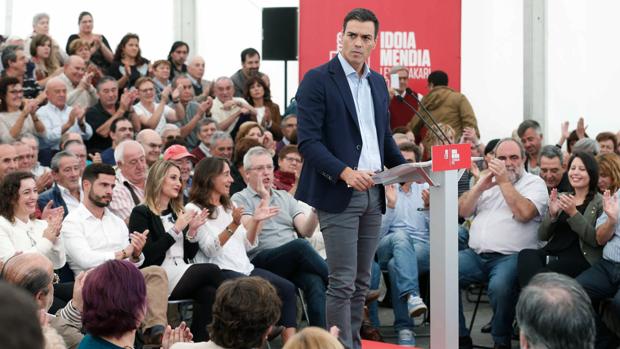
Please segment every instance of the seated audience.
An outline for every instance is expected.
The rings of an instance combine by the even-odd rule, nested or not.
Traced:
[[[64,147],[64,150],[69,152],[73,154],[77,157],[79,161],[80,171],[80,176],[86,167],[88,162],[87,157],[88,157],[87,152],[86,146],[81,142],[75,140],[71,140],[66,143]],[[91,155],[92,159],[91,163],[100,162],[102,161],[96,161],[96,156]]]
[[[166,144],[168,144],[176,139],[181,139],[180,129],[177,125],[169,123],[168,123],[162,128],[164,129],[160,132],[161,138],[161,139],[164,145],[163,147],[165,150]]]
[[[4,179],[7,174],[14,172],[17,168],[17,154],[15,149],[12,145],[8,144],[0,144],[0,181]]]
[[[564,160],[562,150],[558,147],[554,145],[547,145],[541,148],[539,162],[540,176],[545,182],[549,193],[554,189],[560,192],[569,192],[571,189],[567,173],[565,172],[563,164]]]
[[[172,161],[180,170],[182,186],[183,186],[183,196],[184,202],[187,202],[187,198],[189,197],[189,191],[191,187],[192,183],[192,177],[193,165],[192,161],[195,157],[190,153],[189,153],[186,147],[182,145],[175,144],[167,148],[163,154],[163,159],[166,160]]]
[[[178,119],[175,110],[171,108],[167,105],[171,92],[171,88],[166,88],[162,93],[161,100],[159,103],[155,103],[155,85],[150,77],[144,77],[139,79],[135,82],[135,86],[139,93],[139,103],[135,104],[133,108],[138,117],[143,128],[148,128],[153,129],[160,134],[167,122],[176,122]]]
[[[615,154],[602,154],[597,156],[597,160],[599,168],[599,179],[598,188],[600,193],[604,193],[606,189],[613,193],[614,193],[620,189],[620,157]]]
[[[325,327],[325,294],[328,272],[326,263],[305,239],[297,238],[297,234],[303,237],[311,236],[318,224],[318,217],[313,209],[309,215],[304,214],[300,205],[290,194],[284,191],[273,189],[273,161],[269,152],[261,147],[254,147],[247,152],[244,157],[244,165],[248,187],[233,195],[232,199],[236,205],[244,207],[242,222],[247,230],[252,223],[252,216],[263,200],[280,209],[277,216],[264,222],[257,247],[248,251],[248,255],[255,267],[268,270],[290,281],[303,290],[308,308],[309,324],[313,326]]]
[[[241,124],[256,117],[256,110],[251,106],[242,98],[238,97],[234,97],[234,92],[233,81],[227,77],[219,77],[214,84],[214,91],[215,97],[211,110],[211,114],[218,124],[219,129],[229,133],[233,138],[236,134],[236,131]]]
[[[114,153],[119,144],[127,140],[133,140],[134,136],[134,129],[131,121],[124,117],[114,119],[110,126],[109,135],[112,141],[112,146],[102,151],[100,155],[102,162],[108,164],[113,165],[117,165],[114,157]]]
[[[276,189],[288,191],[292,196],[295,193],[303,164],[303,159],[296,145],[287,145],[282,148],[278,154],[278,168],[274,173],[274,188]]]
[[[519,283],[521,288],[525,287],[534,275],[541,272],[551,271],[567,275],[574,278],[601,259],[602,247],[598,245],[596,238],[595,224],[597,219],[602,213],[602,197],[597,191],[598,177],[598,166],[595,159],[590,154],[579,152],[573,152],[568,164],[568,177],[572,190],[568,192],[560,192],[556,189],[552,189],[548,203],[548,209],[538,229],[538,239],[548,243],[541,249],[524,249],[519,254],[518,261]]]
[[[149,61],[142,57],[139,45],[139,38],[137,34],[129,33],[122,38],[117,47],[114,54],[114,58],[106,72],[109,75],[117,79],[119,88],[132,88],[139,78],[148,76],[149,70]],[[154,83],[153,85],[153,95],[154,93]]]
[[[34,37],[38,35],[45,35],[49,36],[50,18],[47,13],[38,13],[33,16],[32,23],[33,31],[31,35],[24,42],[24,48],[29,48]],[[56,61],[60,67],[67,57],[67,56],[64,50],[60,49],[59,45],[54,39],[50,37],[51,39],[51,53]],[[27,58],[30,58],[29,52],[26,53]]]
[[[138,205],[144,201],[144,196],[147,172],[146,158],[144,150],[138,141],[128,140],[119,144],[115,150],[115,158],[117,165],[116,183],[113,190],[112,199],[109,207],[112,212],[126,222],[128,222],[129,217],[134,207]]]
[[[62,226],[62,233],[70,267],[76,276],[83,271],[87,271],[100,265],[109,260],[128,260],[139,268],[144,262],[145,258],[142,252],[148,231],[130,233],[125,223],[107,208],[112,200],[112,193],[115,182],[115,172],[111,166],[104,164],[92,164],[85,170],[82,180],[82,185],[85,193],[83,201],[65,219]],[[143,337],[148,344],[161,344],[161,338],[156,338],[162,335],[167,323],[166,314],[167,310],[168,282],[166,274],[162,267],[150,266],[140,269],[146,284],[146,290],[147,304],[145,317],[143,323],[144,332]]]
[[[17,78],[22,87],[24,97],[28,99],[33,99],[37,98],[42,90],[42,86],[38,85],[34,76],[34,65],[29,66],[27,63],[27,59],[24,51],[23,46],[9,45],[2,50],[1,62],[4,69],[1,73],[2,78],[8,77]]]
[[[92,57],[91,46],[89,42],[85,40],[81,39],[73,40],[69,46],[69,51],[66,53],[70,55],[75,55],[80,57],[84,60],[85,64],[85,69],[86,73],[92,74],[92,85],[97,86],[100,80],[104,75],[102,69],[94,63],[91,59]]]
[[[230,194],[231,196],[247,187],[246,179],[247,181],[246,172],[244,168],[243,160],[245,155],[251,148],[261,146],[261,145],[257,140],[250,138],[243,138],[237,143],[235,145],[233,160],[231,166],[231,175],[234,181],[230,188]]]
[[[60,151],[54,155],[51,162],[51,166],[54,183],[52,188],[40,194],[37,202],[38,208],[42,211],[51,200],[51,208],[63,207],[64,217],[79,206],[83,198],[83,194],[80,184],[80,178],[82,174],[82,168],[80,164],[80,159],[73,153],[66,151]]]
[[[103,76],[97,85],[97,94],[99,98],[98,103],[86,110],[86,122],[93,128],[94,134],[86,143],[89,152],[93,153],[104,151],[112,146],[112,140],[110,136],[111,125],[119,118],[126,118],[131,120],[134,130],[139,125],[133,107],[134,102],[137,97],[137,92],[126,92],[121,95],[119,100],[119,91],[117,82],[114,78],[107,76]]]
[[[201,161],[195,171],[193,184],[190,193],[190,203],[185,206],[187,211],[199,212],[205,208],[210,212],[205,224],[199,228],[195,239],[201,247],[195,258],[195,262],[210,262],[219,266],[226,279],[248,276],[259,276],[267,280],[275,286],[282,301],[282,313],[279,324],[286,328],[282,333],[282,338],[285,343],[296,331],[296,290],[294,285],[289,281],[266,270],[254,267],[247,256],[247,251],[257,246],[258,240],[263,222],[277,214],[278,208],[269,206],[267,201],[263,200],[252,216],[247,230],[241,223],[243,208],[235,206],[231,201],[229,195],[232,178],[230,174],[230,168],[226,160],[219,158],[209,158]]]
[[[23,135],[27,133],[44,136],[46,132],[45,126],[37,115],[38,103],[36,99],[23,101],[23,89],[21,84],[17,78],[11,77],[4,77],[0,79],[0,141],[7,143],[17,140]]]
[[[213,321],[209,326],[209,331],[211,335],[211,341],[204,343],[178,343],[173,345],[171,349],[247,349],[264,347],[268,333],[278,320],[280,313],[281,302],[274,287],[265,280],[259,277],[247,277],[227,281],[218,288],[213,307]]]
[[[161,98],[161,94],[166,87],[171,86],[170,73],[170,62],[166,60],[158,60],[153,63],[152,68],[153,81],[155,85],[156,101],[159,102]]]
[[[136,141],[140,143],[144,149],[146,164],[149,169],[155,162],[161,158],[162,142],[161,136],[158,133],[151,129],[144,129],[138,133],[136,137]]]
[[[130,231],[149,231],[143,251],[145,258],[143,266],[160,265],[165,269],[169,280],[170,299],[174,300],[191,298],[194,302],[191,330],[197,340],[205,340],[208,336],[206,329],[206,325],[211,322],[211,311],[214,291],[221,284],[223,277],[221,271],[216,265],[207,263],[193,264],[188,261],[194,258],[199,248],[198,242],[191,242],[196,235],[199,227],[203,225],[208,215],[208,210],[203,209],[200,213],[183,211],[181,173],[179,168],[170,161],[160,160],[150,168],[147,179],[144,202],[133,209],[128,223]]]
[[[79,106],[86,109],[96,104],[98,99],[97,91],[92,83],[93,73],[86,73],[86,66],[84,61],[81,57],[73,55],[69,57],[63,68],[63,73],[59,75],[60,80],[62,80],[66,87],[67,91],[67,105],[72,106]]]
[[[12,142],[12,144],[16,151],[16,156],[17,154],[16,161],[17,171],[30,172],[32,159],[32,152],[30,146],[26,144],[19,141]]]
[[[186,75],[187,71],[187,67],[185,63],[189,52],[189,45],[182,41],[175,41],[171,47],[167,59],[171,68],[170,73],[170,78],[173,79],[178,76],[182,75]]]
[[[38,252],[50,259],[55,269],[59,269],[65,265],[66,258],[63,244],[60,237],[60,232],[63,216],[63,211],[55,211],[47,221],[30,218],[35,214],[38,196],[34,177],[31,173],[19,172],[14,172],[5,176],[0,185],[0,195],[3,199],[0,203],[0,260],[6,260],[18,252]]]
[[[249,104],[255,108],[257,113],[256,120],[264,129],[269,130],[279,139],[281,138],[281,129],[280,131],[281,118],[280,109],[278,105],[271,100],[271,93],[269,87],[261,77],[253,76],[246,81],[244,92],[244,97]]]
[[[594,349],[596,329],[591,305],[587,295],[582,287],[574,280],[566,276],[555,273],[543,273],[535,276],[521,292],[516,307],[516,318],[520,329],[519,338],[521,348],[567,349],[569,348]]]
[[[483,177],[467,192],[459,198],[459,216],[464,217],[474,216],[469,233],[469,248],[459,251],[459,285],[462,290],[474,282],[488,282],[488,292],[493,310],[492,326],[491,331],[496,348],[510,348],[513,321],[517,290],[517,253],[526,248],[537,248],[539,241],[536,234],[540,218],[545,213],[548,197],[547,191],[544,181],[539,177],[526,172],[524,168],[525,150],[519,142],[511,138],[498,141],[495,152],[497,157],[489,162],[489,173]],[[469,348],[473,345],[466,324],[460,300],[459,335],[459,348]]]
[[[210,144],[209,149],[213,157],[220,157],[230,161],[232,160],[233,150],[234,149],[232,137],[227,133],[223,131],[217,131],[213,133],[210,139]]]
[[[48,79],[61,73],[60,64],[56,56],[52,50],[52,38],[46,34],[38,34],[33,36],[29,46],[27,47],[31,56],[31,62],[35,64],[35,71],[34,69],[35,78],[40,86],[44,87]]]
[[[231,76],[231,80],[234,84],[234,97],[240,97],[244,96],[244,90],[246,85],[246,81],[252,77],[257,76],[262,78],[264,74],[259,71],[260,67],[260,54],[256,49],[252,48],[245,48],[241,53],[241,58],[242,68],[240,69]]]
[[[75,40],[79,39],[84,40],[90,44],[91,61],[97,66],[103,69],[107,69],[114,58],[114,54],[105,36],[100,34],[93,33],[94,22],[93,17],[89,12],[84,11],[80,13],[78,18],[79,30],[79,34],[72,34],[68,39],[65,50],[69,53],[71,43]]]
[[[213,101],[211,97],[207,97],[203,102],[198,103],[193,100],[193,94],[191,82],[185,75],[179,75],[173,80],[172,87],[174,89],[180,91],[177,100],[173,100],[175,111],[177,115],[177,120],[176,124],[180,129],[180,133],[181,137],[185,138],[187,146],[192,149],[196,147],[199,141],[198,136],[198,124],[205,116],[209,117]]]
[[[283,349],[344,349],[343,345],[339,341],[335,335],[321,328],[315,327],[307,327],[294,336],[284,345]]]
[[[542,147],[543,137],[542,131],[540,125],[537,121],[529,119],[531,120],[524,120],[519,126],[517,130],[517,134],[526,151],[527,157],[525,163],[525,169],[530,173],[537,175],[540,173],[539,162],[541,147]]]
[[[616,149],[618,146],[618,141],[615,134],[611,132],[600,132],[596,137],[596,141],[598,142],[600,150],[600,154],[616,153]]]
[[[187,66],[187,75],[192,83],[194,94],[194,98],[199,102],[205,100],[207,96],[212,96],[212,87],[213,83],[211,81],[203,79],[205,71],[205,62],[203,58],[199,56],[195,56],[189,60]]]
[[[37,137],[30,133],[24,133],[19,139],[20,142],[27,144],[31,147],[33,156],[32,161],[32,165],[31,172],[34,174],[38,181],[45,174],[49,173],[46,177],[46,181],[48,181],[47,177],[49,177],[49,181],[48,186],[51,186],[52,180],[51,172],[50,168],[46,166],[42,166],[38,160],[39,144]]]
[[[198,129],[197,136],[199,143],[191,152],[195,157],[193,161],[195,165],[204,158],[212,156],[209,148],[212,135],[217,131],[217,124],[214,119],[208,117],[200,120],[197,127]]]
[[[247,121],[241,124],[235,138],[235,145],[240,140],[244,138],[251,138],[256,140],[262,145],[263,142],[264,130],[257,122],[253,121]]]
[[[276,143],[276,155],[281,150],[283,146],[291,144],[297,144],[297,116],[294,114],[287,114],[282,120],[281,125],[282,139]]]

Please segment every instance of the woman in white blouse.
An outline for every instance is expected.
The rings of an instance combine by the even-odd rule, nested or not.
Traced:
[[[43,123],[36,114],[40,100],[35,99],[31,100],[24,100],[22,85],[18,79],[13,77],[5,77],[0,79],[0,140],[4,143],[9,143],[18,139],[24,134],[29,133],[44,136],[45,132],[45,127]]]
[[[248,276],[259,276],[269,281],[277,290],[282,301],[281,316],[278,324],[286,327],[281,336],[285,343],[296,331],[296,304],[295,287],[293,283],[269,271],[254,267],[251,263],[246,252],[258,245],[258,235],[262,227],[262,222],[278,214],[278,208],[269,206],[269,198],[264,198],[253,214],[251,220],[246,229],[240,222],[244,207],[235,207],[229,196],[230,187],[233,181],[228,162],[224,159],[216,157],[202,159],[196,166],[190,192],[190,203],[186,205],[186,211],[199,212],[205,209],[209,210],[208,220],[199,228],[194,240],[198,241],[200,248],[195,257],[195,262],[206,262],[218,265],[226,279]]]
[[[164,88],[161,94],[161,101],[155,104],[156,91],[155,84],[151,78],[147,77],[142,77],[137,80],[135,86],[139,93],[139,103],[134,105],[134,109],[139,118],[142,128],[154,129],[157,133],[161,134],[167,122],[173,123],[178,121],[175,110],[167,105],[171,92],[171,87],[168,86]]]
[[[31,173],[21,172],[14,172],[6,175],[0,186],[0,236],[0,260],[6,260],[19,252],[37,252],[49,258],[55,269],[59,269],[65,265],[66,257],[63,245],[59,235],[63,217],[62,211],[56,211],[46,220],[30,219],[35,214],[38,196],[35,179]]]

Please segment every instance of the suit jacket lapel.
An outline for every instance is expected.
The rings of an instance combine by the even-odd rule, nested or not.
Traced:
[[[350,87],[339,60],[338,61],[338,57],[336,57],[330,61],[329,71],[341,94],[343,98],[346,107],[349,113],[356,125],[359,131],[359,123],[354,102]]]

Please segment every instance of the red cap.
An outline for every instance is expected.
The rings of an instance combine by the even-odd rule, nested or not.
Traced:
[[[166,149],[164,153],[163,158],[165,160],[178,160],[183,158],[190,157],[195,158],[194,154],[189,153],[186,147],[181,145],[175,144]]]

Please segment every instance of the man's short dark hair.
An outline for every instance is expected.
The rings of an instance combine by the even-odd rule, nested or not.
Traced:
[[[348,13],[345,17],[343,23],[343,34],[346,30],[346,28],[349,21],[354,20],[361,22],[365,22],[372,21],[374,25],[374,39],[376,39],[378,34],[379,28],[379,22],[377,18],[373,12],[367,9],[363,8],[355,8]]]
[[[541,148],[541,151],[539,157],[539,162],[542,157],[544,157],[550,159],[557,158],[559,159],[561,164],[563,163],[563,157],[562,150],[556,146],[554,145],[546,145]]]
[[[114,169],[111,165],[103,163],[93,163],[86,167],[82,175],[82,181],[88,181],[93,183],[97,180],[99,175],[103,174],[115,176],[116,174]]]
[[[400,144],[399,145],[399,150],[402,152],[413,152],[415,156],[415,161],[418,162],[421,160],[421,152],[420,147],[419,147],[415,144],[411,142],[404,142]]]
[[[17,51],[20,50],[24,51],[23,50],[22,48],[16,45],[9,45],[4,48],[2,52],[1,62],[5,70],[8,69],[11,62],[15,62],[17,58]]]
[[[433,85],[434,86],[447,86],[448,84],[448,76],[446,72],[439,70],[437,70],[430,73],[427,79],[428,83]]]
[[[43,349],[45,345],[44,339],[41,327],[39,323],[39,312],[32,296],[28,296],[26,292],[16,287],[5,282],[0,282],[0,314],[0,341],[3,349],[20,349],[24,348]]]
[[[51,168],[53,172],[57,173],[60,169],[60,160],[66,157],[70,157],[78,159],[76,155],[71,152],[63,150],[61,151],[57,152],[52,158],[50,162],[50,168]]]
[[[594,348],[596,329],[593,309],[588,296],[584,290],[573,278],[557,273],[540,273],[533,277],[529,284],[521,292],[516,308],[516,316],[521,332],[529,343],[529,347],[553,349],[588,348]]]
[[[246,59],[253,56],[258,55],[260,60],[260,55],[258,51],[256,49],[252,48],[245,48],[241,53],[241,62],[244,63],[245,63]]]
[[[517,130],[517,135],[522,138],[524,134],[528,129],[532,128],[537,134],[541,134],[541,129],[540,125],[536,120],[528,119],[529,120],[524,120],[519,126]]]
[[[122,121],[126,121],[133,125],[130,119],[126,117],[122,117],[114,120],[110,126],[110,132],[116,133],[117,125],[118,123]]]
[[[105,83],[112,81],[114,81],[118,88],[118,84],[116,79],[115,78],[108,75],[104,75],[106,76],[101,77],[97,83],[96,88],[98,93],[99,91],[100,93],[101,86]]]

